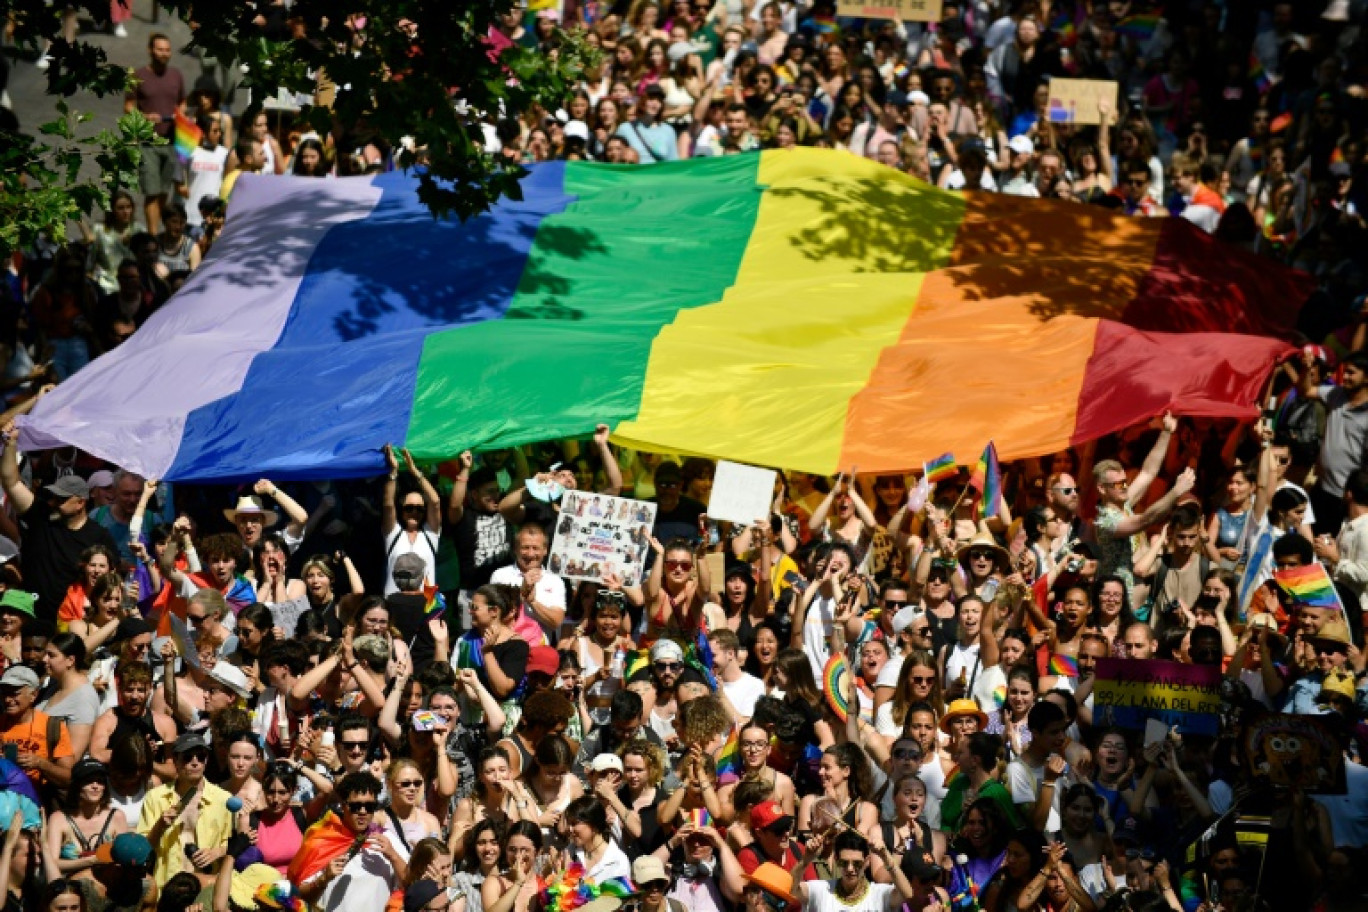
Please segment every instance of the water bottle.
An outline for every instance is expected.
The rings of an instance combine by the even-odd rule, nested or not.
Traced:
[[[625,650],[620,647],[614,652],[609,668],[610,674],[613,678],[621,678],[625,670],[626,655]]]
[[[130,612],[137,609],[137,599],[134,595],[135,588],[138,582],[138,578],[136,568],[129,570],[124,578],[123,595],[123,607],[126,612]]]
[[[319,740],[319,745],[329,747],[335,746],[335,731],[330,727],[323,731]],[[326,765],[320,762],[315,765],[315,769],[320,775],[327,776],[331,772]]]

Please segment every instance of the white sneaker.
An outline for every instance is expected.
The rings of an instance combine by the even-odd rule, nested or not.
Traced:
[[[115,37],[123,38],[127,37],[128,33],[125,27],[122,23],[116,25],[113,33]]]
[[[46,71],[50,66],[51,59],[50,55],[44,54],[35,64],[36,68],[41,71]]]

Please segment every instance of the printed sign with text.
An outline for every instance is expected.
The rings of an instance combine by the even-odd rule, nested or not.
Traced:
[[[1118,83],[1111,81],[1054,78],[1049,81],[1049,120],[1054,124],[1098,125],[1103,122],[1099,105],[1104,104],[1108,109],[1108,119],[1114,119],[1117,107]]]
[[[1112,725],[1124,728],[1143,730],[1151,718],[1170,726],[1176,725],[1183,734],[1216,735],[1219,730],[1220,688],[1221,672],[1219,668],[1155,660],[1105,659],[1097,661],[1094,688],[1094,724],[1098,726]]]
[[[906,21],[939,22],[942,16],[942,0],[872,0],[872,2],[855,2],[855,0],[838,0],[837,15],[843,17],[886,19]]]
[[[601,583],[606,575],[616,575],[625,587],[640,584],[657,508],[656,504],[582,491],[569,491],[563,496],[548,560],[548,568],[552,573],[571,579]]]

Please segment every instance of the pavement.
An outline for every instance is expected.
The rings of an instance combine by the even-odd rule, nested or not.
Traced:
[[[170,37],[174,50],[172,65],[181,71],[189,91],[204,70],[198,58],[182,53],[190,38],[189,28],[170,13],[156,10],[153,0],[132,0],[133,17],[124,23],[128,37],[116,37],[96,28],[88,19],[83,19],[78,40],[103,48],[111,62],[135,69],[148,63],[148,42],[151,35],[159,32]],[[16,48],[7,46],[2,49],[10,66],[8,88],[11,107],[25,133],[36,134],[38,126],[55,118],[58,96],[47,94],[47,74],[39,70],[32,61],[18,58]],[[67,100],[72,110],[92,113],[94,119],[78,128],[81,135],[93,134],[102,129],[113,129],[123,112],[123,97],[100,98],[83,90]],[[86,177],[94,168],[93,163],[87,165]]]

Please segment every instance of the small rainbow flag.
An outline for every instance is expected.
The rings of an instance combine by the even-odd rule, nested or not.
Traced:
[[[175,114],[175,122],[173,138],[173,142],[177,156],[183,162],[188,162],[203,139],[203,132],[197,125],[178,110]]]
[[[1247,73],[1248,77],[1261,96],[1271,88],[1272,83],[1256,54],[1251,50]]]
[[[483,638],[475,635],[472,630],[463,635],[457,642],[455,667],[459,669],[480,669],[484,667],[483,648]]]
[[[1079,674],[1077,660],[1073,657],[1068,655],[1055,653],[1050,656],[1048,667],[1050,673],[1059,676],[1077,678]]]
[[[1274,577],[1277,584],[1295,604],[1321,608],[1340,608],[1340,602],[1333,584],[1324,566],[1316,563],[1305,566],[1275,570]]]
[[[1345,159],[1342,149],[1338,146],[1335,146],[1330,155],[1328,162],[1329,165],[1333,165],[1339,163],[1343,163]]]
[[[739,780],[742,768],[741,764],[739,746],[739,737],[737,728],[733,727],[715,759],[716,770],[719,785],[725,785]]]
[[[262,906],[284,912],[302,912],[304,904],[294,885],[286,880],[261,885],[257,889],[253,897],[258,906]]]
[[[612,878],[596,884],[586,878],[583,864],[575,860],[559,879],[544,884],[540,893],[541,905],[550,912],[571,912],[602,896],[625,898],[637,891],[629,880],[622,877]]]
[[[814,15],[808,21],[813,30],[818,34],[825,35],[839,35],[841,30],[838,24],[833,16],[825,15]]]
[[[713,826],[713,819],[706,808],[689,809],[683,812],[686,824],[691,824],[699,828]]]
[[[1055,33],[1061,47],[1070,48],[1074,47],[1077,41],[1077,33],[1073,19],[1069,10],[1061,8],[1053,18],[1048,28]]]
[[[424,611],[425,619],[431,620],[442,616],[446,610],[447,606],[443,595],[435,584],[425,584],[423,590],[426,600]]]
[[[1292,123],[1294,118],[1292,112],[1285,112],[1273,118],[1270,124],[1269,129],[1271,133],[1278,133],[1288,128]]]
[[[1142,43],[1149,41],[1155,34],[1161,19],[1159,15],[1150,13],[1129,16],[1123,19],[1115,25],[1114,31]]]
[[[995,513],[1002,494],[1002,480],[995,445],[990,441],[972,470],[968,484],[981,493],[978,511],[980,516],[985,518]]]
[[[1005,685],[996,685],[992,692],[992,698],[995,708],[999,709],[1006,704],[1007,690]]]
[[[931,483],[938,483],[956,476],[958,471],[956,462],[952,452],[948,452],[923,465],[924,477]]]

